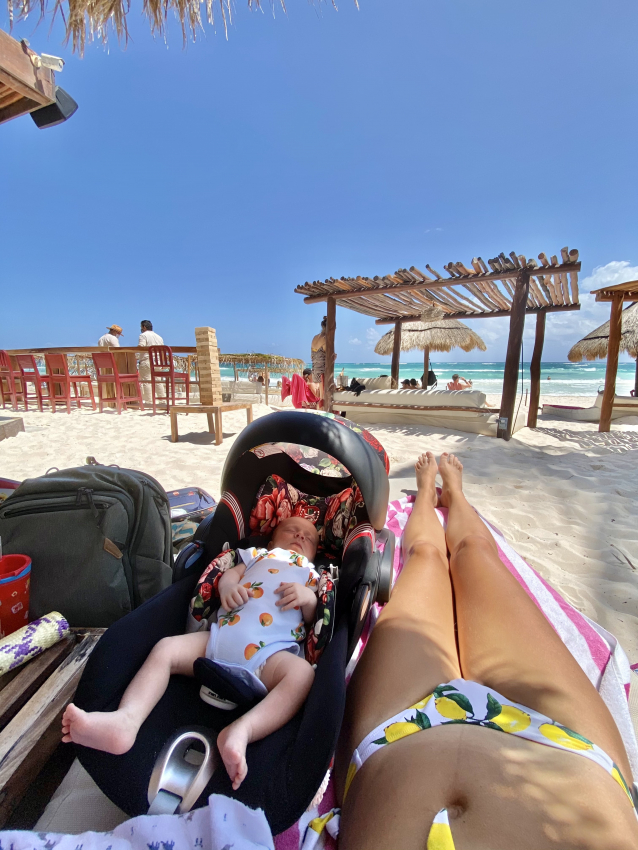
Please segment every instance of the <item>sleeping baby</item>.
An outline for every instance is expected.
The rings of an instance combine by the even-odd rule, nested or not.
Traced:
[[[305,625],[311,623],[317,607],[316,589],[318,577],[312,562],[318,545],[318,532],[311,522],[300,517],[292,517],[280,522],[274,531],[268,549],[237,550],[241,561],[221,575],[218,585],[221,606],[211,630],[169,637],[159,641],[127,688],[115,712],[86,712],[70,703],[62,718],[63,740],[115,754],[127,752],[133,745],[140,727],[165,692],[172,674],[192,676],[195,659],[205,656],[214,660],[230,673],[242,678],[263,699],[218,734],[217,745],[235,791],[247,775],[246,748],[249,743],[263,738],[285,725],[300,709],[312,686],[314,671],[304,657]]]

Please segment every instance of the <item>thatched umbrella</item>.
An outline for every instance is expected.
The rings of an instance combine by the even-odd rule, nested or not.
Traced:
[[[427,377],[429,369],[429,351],[448,352],[457,347],[467,352],[476,349],[483,351],[487,350],[483,340],[473,331],[469,327],[458,320],[441,318],[423,322],[407,322],[402,325],[401,344],[401,351],[424,350],[424,374],[427,387]],[[375,348],[375,353],[382,355],[392,354],[394,343],[394,330],[387,333],[380,339]]]
[[[573,362],[580,362],[584,359],[590,361],[597,359],[603,359],[607,357],[610,326],[609,320],[591,332],[572,347],[568,354],[568,361]],[[625,351],[636,360],[635,392],[638,396],[638,302],[627,307],[622,314],[622,332],[620,344],[620,352]]]

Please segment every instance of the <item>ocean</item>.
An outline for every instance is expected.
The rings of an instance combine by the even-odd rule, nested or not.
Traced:
[[[594,397],[599,389],[604,386],[606,362],[598,360],[584,363],[548,362],[542,364],[542,378],[541,391],[543,395]],[[504,362],[460,362],[436,360],[430,364],[437,376],[440,387],[445,385],[455,372],[471,380],[474,388],[486,393],[501,394],[504,369]],[[390,373],[389,363],[369,362],[364,363],[336,362],[335,374],[339,375],[342,370],[349,379],[371,377]],[[616,390],[619,395],[627,395],[634,386],[636,366],[634,362],[619,363]],[[420,379],[423,371],[423,360],[412,362],[402,362],[400,368],[400,379],[411,378]],[[522,382],[519,378],[519,391],[530,387],[529,363],[524,365]],[[232,367],[221,367],[222,378],[233,379]],[[272,372],[272,379],[276,380],[281,376]]]

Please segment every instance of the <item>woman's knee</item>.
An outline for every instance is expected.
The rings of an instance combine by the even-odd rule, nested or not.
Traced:
[[[458,542],[451,554],[451,562],[452,566],[457,566],[466,561],[468,557],[477,558],[485,558],[490,559],[495,556],[498,557],[498,550],[494,541],[483,534],[469,533]]]
[[[404,551],[404,558],[406,563],[413,558],[426,561],[447,561],[446,557],[439,547],[427,540],[417,540],[410,544],[406,551]]]

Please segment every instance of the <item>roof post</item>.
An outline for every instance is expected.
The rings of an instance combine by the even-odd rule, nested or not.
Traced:
[[[535,428],[537,424],[537,420],[540,397],[541,365],[546,323],[546,312],[536,314],[536,329],[535,342],[530,367],[530,372],[531,380],[529,409],[527,423],[527,427]]]
[[[610,432],[611,418],[616,387],[616,380],[622,330],[623,294],[621,291],[613,297],[611,309],[610,324],[605,382],[599,425],[599,432]]]
[[[400,321],[395,322],[391,367],[391,389],[398,389],[400,362],[401,341],[402,331],[402,322]]]
[[[531,269],[527,267],[522,269],[517,276],[511,308],[509,334],[505,366],[500,416],[497,428],[497,437],[510,441],[514,424],[514,417],[522,343]]]
[[[324,411],[332,412],[334,389],[334,378],[335,350],[336,314],[336,298],[328,296],[327,301],[327,317],[325,352],[324,389]]]

